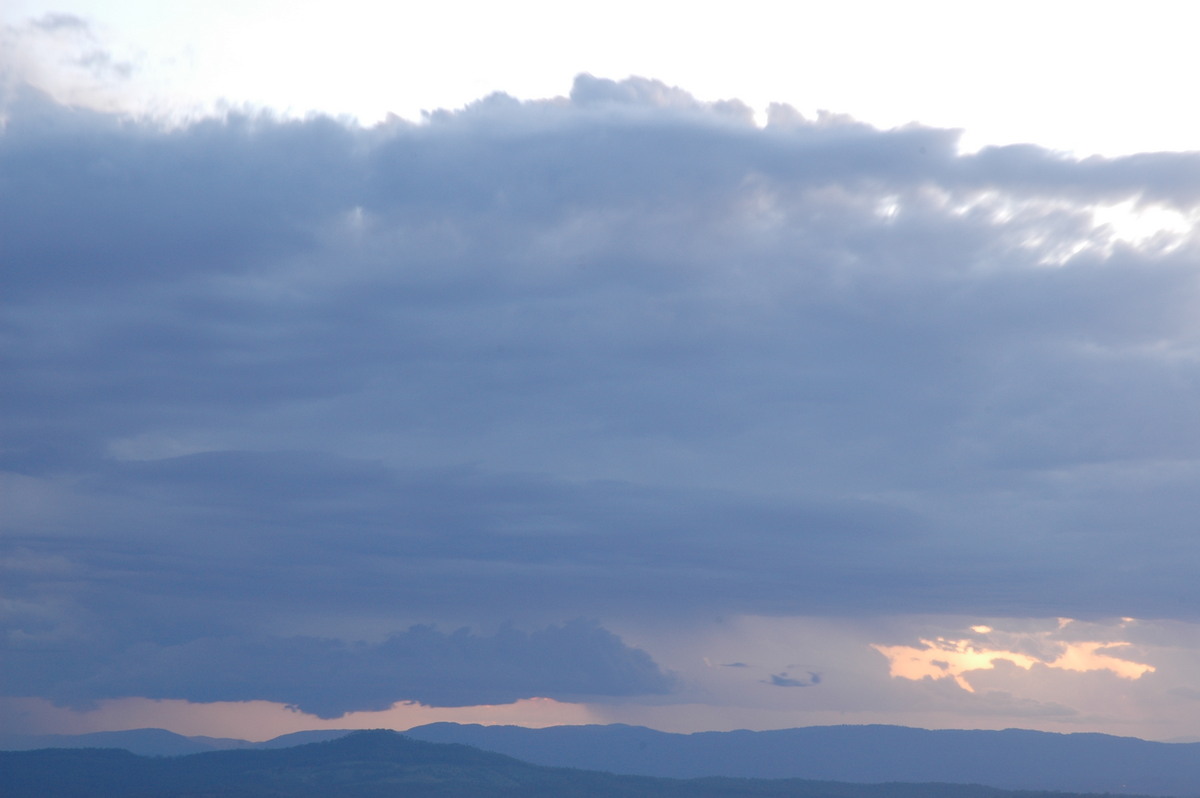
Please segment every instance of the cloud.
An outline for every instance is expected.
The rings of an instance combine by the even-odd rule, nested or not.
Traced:
[[[735,103],[704,103],[660,82],[580,77],[569,97],[523,102],[500,94],[424,121],[362,128],[336,121],[235,114],[170,129],[61,105],[29,87],[15,94],[0,141],[0,233],[6,256],[0,342],[6,389],[0,408],[0,467],[21,500],[0,505],[12,598],[5,638],[32,690],[89,679],[52,654],[67,644],[78,662],[116,662],[140,645],[152,661],[195,650],[197,660],[305,645],[340,658],[356,638],[419,625],[517,624],[538,629],[577,617],[694,619],[724,613],[839,615],[953,612],[987,616],[1197,618],[1192,539],[1200,449],[1194,227],[1123,239],[1097,210],[1140,205],[1192,219],[1200,202],[1200,156],[1181,152],[1076,160],[1026,145],[959,154],[956,132],[915,126],[885,132],[833,114],[811,119],[778,107],[762,129]]]
[[[778,674],[771,674],[766,683],[779,687],[807,687],[816,685],[821,683],[820,675],[809,671],[807,679],[799,679],[792,677],[786,672]]]
[[[49,13],[29,22],[29,27],[41,31],[52,33],[63,31],[90,35],[91,26],[86,20],[76,15],[64,13]]]
[[[463,628],[449,634],[428,626],[414,626],[374,644],[305,637],[245,637],[199,638],[176,644],[140,643],[112,653],[108,659],[74,663],[71,675],[41,685],[46,695],[64,704],[86,707],[101,699],[138,696],[159,699],[185,699],[195,702],[274,701],[326,719],[357,711],[381,711],[406,700],[439,707],[504,704],[535,697],[599,700],[670,692],[673,682],[644,651],[624,645],[618,637],[591,622],[575,621],[529,633],[507,628],[487,637]],[[18,657],[10,657],[10,691],[29,686]]]
[[[0,58],[0,121],[5,121],[13,104],[21,105],[20,96],[32,86],[66,104],[97,109],[119,107],[120,87],[137,71],[134,61],[115,55],[100,38],[90,19],[67,13],[48,13],[16,25],[0,25],[0,41],[5,46]]]

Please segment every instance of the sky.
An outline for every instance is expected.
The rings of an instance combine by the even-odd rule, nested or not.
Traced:
[[[674,3],[612,4],[589,14],[554,3],[446,4],[438,10],[382,12],[366,3],[17,2],[0,14],[0,731],[46,733],[149,727],[250,740],[311,728],[406,727],[441,720],[532,725],[625,722],[674,731],[864,723],[1101,732],[1163,740],[1200,740],[1200,416],[1200,132],[1188,91],[1196,64],[1187,4],[1140,3],[1136,15],[1075,4],[845,4],[837,10],[755,3],[705,11]]]

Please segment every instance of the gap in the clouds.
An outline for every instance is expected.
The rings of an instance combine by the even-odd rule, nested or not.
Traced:
[[[1019,199],[1007,191],[990,189],[963,196],[930,188],[924,191],[923,197],[959,218],[980,217],[999,229],[1009,225],[1027,228],[1020,245],[1036,257],[1036,265],[1046,267],[1065,266],[1080,257],[1107,259],[1115,253],[1118,247],[1166,256],[1185,245],[1193,236],[1200,218],[1195,210],[1184,210],[1159,202],[1146,202],[1135,196],[1117,202],[1105,201],[1090,203],[1064,199],[1029,198]],[[884,223],[896,221],[905,211],[904,196],[888,195],[878,199],[875,214]]]
[[[1200,217],[1195,210],[1188,213],[1158,203],[1144,204],[1135,198],[1112,204],[1098,204],[1091,207],[1093,222],[1098,229],[1109,228],[1113,239],[1138,247],[1154,243],[1164,253],[1172,251],[1180,246],[1200,222]]]
[[[958,637],[939,636],[921,639],[917,645],[871,645],[889,661],[890,676],[915,681],[949,679],[970,694],[977,691],[967,677],[972,672],[994,670],[1001,661],[1028,671],[1036,667],[1078,672],[1106,671],[1122,679],[1135,680],[1156,670],[1153,665],[1133,660],[1137,650],[1132,643],[1119,639],[1122,630],[1135,620],[1125,619],[1111,627],[1080,624],[1072,619],[1058,619],[1055,626],[1042,629],[1013,631],[984,624],[973,625]],[[1082,634],[1102,634],[1101,640],[1078,639],[1076,629],[1086,625],[1091,631]]]
[[[1120,248],[1163,256],[1168,255],[1184,246],[1192,237],[1197,221],[1195,212],[1186,213],[1163,204],[1143,204],[1136,197],[1115,203],[1098,203],[1077,208],[1064,206],[1058,210],[1063,213],[1080,212],[1089,214],[1088,227],[1073,243],[1067,239],[1041,257],[1039,266],[1064,266],[1082,255],[1107,259]],[[1042,248],[1046,241],[1029,241],[1032,248]]]

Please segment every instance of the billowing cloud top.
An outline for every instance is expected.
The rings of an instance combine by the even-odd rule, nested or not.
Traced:
[[[331,120],[233,116],[170,130],[59,106],[29,90],[16,96],[0,139],[0,344],[4,390],[0,408],[0,500],[6,592],[5,688],[72,702],[149,690],[157,697],[273,698],[331,714],[409,698],[447,704],[530,696],[609,696],[669,690],[671,678],[602,628],[569,619],[730,612],[818,614],[949,611],[990,615],[1196,617],[1198,404],[1196,211],[1200,198],[1200,155],[1171,153],[1078,161],[1027,145],[959,154],[954,131],[913,127],[883,132],[831,114],[814,120],[777,106],[763,128],[740,103],[705,104],[654,81],[579,77],[570,97],[526,103],[498,94],[465,108],[363,130]],[[438,693],[420,666],[396,681],[385,663],[444,660],[455,647],[492,666],[461,674],[457,693]],[[272,677],[286,660],[359,672],[361,692],[320,691],[316,671]],[[563,667],[579,678],[553,681],[530,663],[562,661],[568,649],[585,652],[593,667]],[[452,634],[413,624],[508,623],[543,631]],[[246,663],[238,683],[201,677],[214,660]],[[1169,223],[1149,231],[1130,225],[1136,210]]]

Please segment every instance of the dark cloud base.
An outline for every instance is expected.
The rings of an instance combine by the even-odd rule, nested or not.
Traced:
[[[429,626],[415,626],[374,644],[305,637],[243,637],[199,638],[171,646],[142,641],[104,657],[73,658],[65,667],[47,669],[43,658],[10,652],[5,669],[15,684],[36,684],[40,693],[62,704],[83,708],[100,699],[136,696],[159,699],[184,699],[196,702],[267,700],[285,704],[323,718],[335,718],[349,712],[385,710],[398,701],[414,701],[431,706],[447,707],[510,703],[528,697],[600,701],[618,697],[667,693],[673,688],[672,677],[663,673],[645,652],[626,646],[615,635],[590,622],[576,621],[530,633],[507,628],[489,637],[463,629],[448,634]]]

